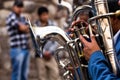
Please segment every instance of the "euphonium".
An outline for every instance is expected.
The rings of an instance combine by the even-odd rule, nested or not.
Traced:
[[[29,20],[31,35],[32,33],[32,38],[35,45],[35,49],[36,47],[39,55],[40,54],[41,55],[41,58],[42,56],[43,55],[39,53],[42,53],[39,51],[42,51],[42,49],[44,46],[44,44],[42,44],[48,40],[53,40],[59,43],[60,47],[56,50],[55,57],[59,67],[60,67],[61,70],[59,71],[63,70],[62,75],[62,80],[74,80],[76,78],[78,80],[84,80],[82,79],[87,80],[85,79],[84,79],[83,75],[82,71],[83,72],[81,68],[83,68],[80,66],[85,66],[80,64],[82,63],[80,63],[78,55],[77,50],[80,50],[75,46],[78,46],[78,43],[79,39],[78,38],[74,40],[71,39],[63,30],[56,26],[39,27],[33,27],[30,22]],[[62,55],[62,58],[61,56],[59,55]],[[65,54],[65,57],[63,57],[64,56]]]
[[[44,42],[48,40],[53,40],[59,43],[60,46],[58,48],[55,53],[55,57],[58,64],[62,72],[62,79],[65,80],[75,80],[73,79],[80,80],[90,80],[89,75],[87,71],[87,61],[85,61],[83,54],[83,46],[80,41],[79,39],[79,35],[82,34],[89,42],[90,40],[89,36],[94,34],[98,43],[107,56],[106,58],[109,60],[112,66],[113,70],[113,71],[116,75],[116,60],[114,56],[114,50],[112,32],[111,25],[109,20],[109,16],[112,15],[118,15],[118,13],[109,13],[107,12],[108,8],[106,7],[107,5],[107,1],[105,0],[94,0],[95,7],[97,15],[96,16],[92,15],[91,16],[87,21],[87,22],[83,20],[80,20],[79,19],[80,19],[79,15],[84,12],[88,11],[88,13],[92,13],[93,10],[91,6],[85,5],[82,6],[77,8],[76,9],[73,14],[72,18],[72,22],[76,21],[77,19],[79,21],[70,27],[74,28],[73,34],[74,32],[74,38],[70,38],[68,34],[66,34],[63,30],[56,26],[56,27],[51,26],[45,27],[32,27],[31,23],[29,21],[30,27],[31,25],[30,29],[33,36],[33,41],[36,45],[37,51],[38,49],[38,55],[42,49],[44,46]],[[103,11],[102,13],[100,9],[100,8],[102,4]],[[103,43],[104,43],[104,45],[100,45]],[[84,11],[85,8],[86,11]],[[38,46],[41,45],[43,46]],[[100,42],[101,41],[103,42]],[[108,44],[109,43],[111,44]],[[42,57],[42,54],[41,55]]]

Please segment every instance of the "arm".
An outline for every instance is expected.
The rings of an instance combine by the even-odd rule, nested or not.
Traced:
[[[46,60],[50,60],[51,58],[58,46],[58,43],[54,41],[49,41],[48,39],[48,41],[45,45],[43,49],[43,56]]]
[[[87,60],[89,60],[88,69],[90,76],[92,79],[93,80],[120,80],[120,78],[114,75],[111,71],[109,65],[104,56],[100,50],[99,46],[98,46],[96,41],[94,37],[91,37],[91,42],[87,42],[81,35],[80,38],[80,39],[84,46],[84,54]]]
[[[11,26],[11,28],[15,28],[19,30],[20,31],[25,32],[29,32],[29,27],[25,24],[24,24],[16,19],[16,18],[13,14],[13,16],[7,18],[6,24]],[[25,20],[24,19],[24,21],[25,21]]]
[[[111,71],[108,63],[101,51],[98,51],[94,52],[91,56],[89,60],[88,69],[90,75],[92,79],[93,80],[120,80],[120,78],[114,75]]]
[[[49,41],[45,44],[43,52],[46,51],[48,51],[52,54],[54,54],[55,50],[58,48],[59,44],[58,43],[54,41],[50,41],[48,40]]]
[[[54,41],[51,45],[49,49],[50,52],[52,53],[56,52],[55,51],[58,47],[58,43]]]
[[[19,29],[20,31],[28,33],[29,31],[29,27],[28,26],[23,24],[19,22],[18,23]]]
[[[19,29],[20,31],[28,33],[29,31],[28,22],[27,22],[25,17],[23,16],[21,16],[21,18],[19,22],[18,21]]]

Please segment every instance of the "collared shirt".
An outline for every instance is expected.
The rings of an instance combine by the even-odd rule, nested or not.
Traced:
[[[119,66],[120,64],[120,30],[119,30],[114,37],[114,43],[116,55],[119,62]],[[119,71],[119,73],[120,73],[120,72]]]
[[[18,17],[13,11],[7,18],[6,22],[9,38],[10,36],[10,47],[13,48],[20,48],[24,49],[28,48],[28,34],[27,34],[23,32],[19,31],[19,27],[18,22],[20,22],[26,25],[27,25],[27,20],[26,22],[25,17],[21,16]]]
[[[90,58],[88,66],[88,70],[91,78],[91,80],[120,80],[120,72],[118,68],[118,75],[117,76],[113,74],[108,62],[105,58],[101,51],[97,51],[93,53]],[[115,48],[118,61],[120,61],[120,29],[117,34],[116,34],[114,38],[115,38],[115,42],[114,45],[115,43]]]
[[[57,25],[54,21],[50,20],[49,19],[47,23],[49,23],[45,26],[57,26]],[[37,20],[36,22],[35,20],[35,24],[39,27],[42,27],[42,25],[40,21],[41,20]]]

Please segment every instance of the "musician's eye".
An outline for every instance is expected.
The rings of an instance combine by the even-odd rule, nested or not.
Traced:
[[[83,27],[87,27],[88,26],[84,23],[78,23],[74,26],[77,26],[79,28]]]
[[[81,28],[81,24],[79,23],[74,26],[77,26],[79,28]]]

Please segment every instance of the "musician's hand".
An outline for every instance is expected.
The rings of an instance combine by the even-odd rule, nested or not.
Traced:
[[[45,51],[43,55],[43,58],[46,60],[50,60],[52,55],[51,54],[49,51]]]
[[[75,31],[80,29],[82,27],[86,28],[84,29],[86,32],[87,34],[88,30],[88,23],[83,20],[77,20],[72,22],[72,26],[69,28],[69,32],[72,32],[68,35],[72,38],[76,35],[74,35]]]
[[[91,36],[91,42],[86,41],[86,39],[81,35],[80,34],[80,39],[82,43],[84,46],[83,50],[84,54],[86,60],[89,60],[90,56],[94,53],[93,52],[100,50],[100,49],[96,41],[94,36]]]
[[[74,36],[73,31],[74,33],[74,28],[69,28],[69,35],[72,39]]]

